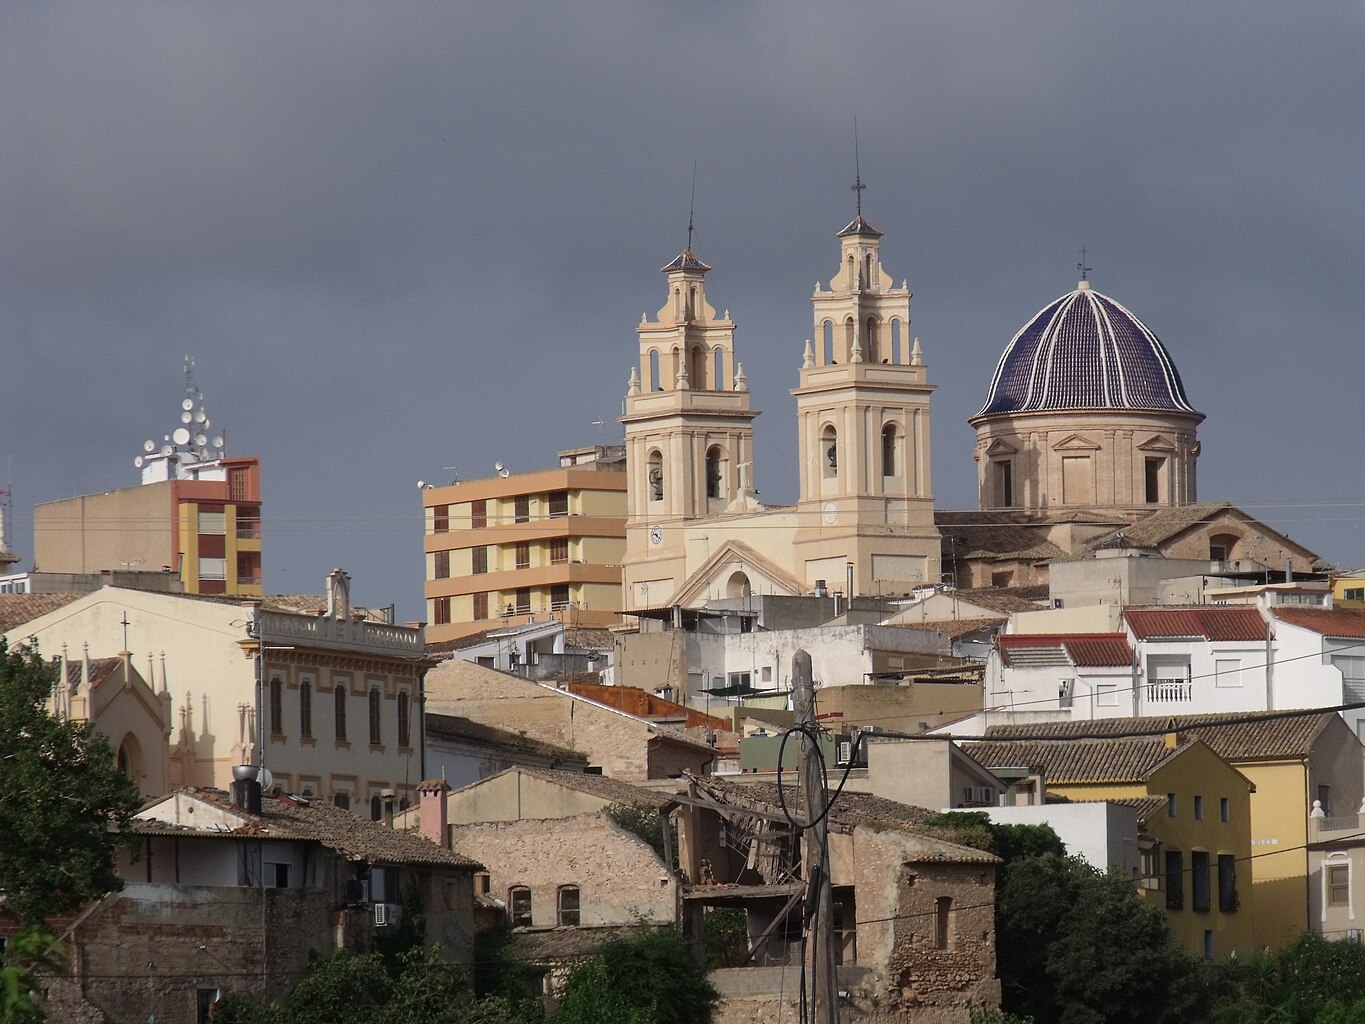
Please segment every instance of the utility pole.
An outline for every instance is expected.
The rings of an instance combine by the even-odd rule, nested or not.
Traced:
[[[827,802],[821,752],[813,736],[816,724],[812,664],[810,654],[798,649],[793,658],[793,695],[797,724],[812,733],[803,732],[800,739],[801,765],[800,777],[805,803],[805,821],[810,824],[803,831],[803,872],[807,886],[804,912],[807,938],[807,959],[811,970],[814,1008],[813,1024],[838,1024],[837,987],[833,933],[833,905],[831,881],[829,875]]]

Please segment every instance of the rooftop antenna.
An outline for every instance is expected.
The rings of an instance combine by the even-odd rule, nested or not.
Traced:
[[[857,120],[855,115],[854,122],[855,162],[855,184],[850,188],[855,191],[856,198],[857,214],[860,219],[862,215],[861,208],[861,196],[862,192],[867,186],[861,181],[860,170],[860,162],[857,129]]]
[[[1080,260],[1077,265],[1077,269],[1081,274],[1081,281],[1084,282],[1088,280],[1088,274],[1093,268],[1086,264],[1086,255],[1088,251],[1084,243],[1080,249]]]
[[[697,161],[694,157],[694,164],[692,173],[691,194],[689,205],[689,211],[688,234],[686,251],[691,251],[694,228],[693,218],[695,203],[695,192]]]

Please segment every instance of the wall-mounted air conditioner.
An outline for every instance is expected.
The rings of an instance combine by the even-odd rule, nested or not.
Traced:
[[[847,765],[852,759],[853,745],[853,741],[840,741],[838,745],[838,756],[837,760],[839,765]]]
[[[373,918],[375,927],[385,927],[390,924],[389,905],[384,903],[375,903],[373,906]]]

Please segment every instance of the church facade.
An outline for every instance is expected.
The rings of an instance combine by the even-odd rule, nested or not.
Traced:
[[[640,363],[631,373],[624,417],[628,472],[624,610],[701,605],[710,599],[743,597],[756,593],[795,596],[825,588],[854,594],[899,593],[939,580],[939,534],[934,525],[930,467],[930,385],[921,352],[909,335],[911,294],[904,280],[898,288],[881,261],[881,233],[860,214],[841,231],[837,272],[812,295],[813,339],[807,340],[796,388],[800,495],[795,506],[762,506],[754,486],[753,418],[747,377],[736,355],[734,322],[727,311],[718,317],[705,292],[705,274],[711,269],[687,249],[662,269],[667,281],[666,302],[652,319],[646,314],[637,328]]]

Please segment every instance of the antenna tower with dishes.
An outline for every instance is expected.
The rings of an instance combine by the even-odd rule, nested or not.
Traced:
[[[155,463],[163,459],[168,463],[165,475],[153,474],[151,479],[178,478],[180,465],[215,461],[225,456],[225,439],[222,433],[212,431],[213,425],[206,412],[203,395],[194,380],[195,359],[187,354],[184,358],[185,396],[180,402],[179,423],[171,433],[164,435],[161,445],[151,438],[143,443],[143,453],[134,459],[134,466],[144,471],[144,483],[149,481],[148,471]]]

